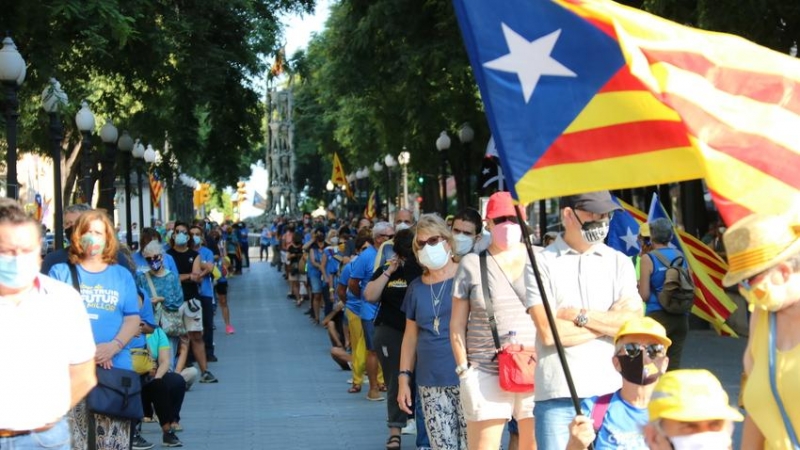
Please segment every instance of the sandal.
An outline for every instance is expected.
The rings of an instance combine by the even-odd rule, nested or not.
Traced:
[[[378,390],[381,392],[388,392],[388,388],[386,384],[381,384],[378,386]]]
[[[353,393],[360,393],[362,388],[363,387],[359,384],[353,384],[348,390],[347,392],[352,394]]]
[[[401,436],[397,435],[392,435],[387,439],[386,444],[386,449],[389,450],[399,450],[401,447]]]

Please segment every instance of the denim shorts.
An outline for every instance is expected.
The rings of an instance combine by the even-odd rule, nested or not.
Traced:
[[[319,275],[313,275],[309,274],[308,278],[311,288],[311,294],[322,294],[324,286],[322,279]]]
[[[71,439],[69,427],[66,419],[62,419],[49,429],[45,431],[32,433],[15,437],[7,438],[0,438],[0,448],[5,449],[5,448],[36,449],[71,450]]]
[[[366,349],[369,351],[374,351],[373,340],[375,332],[375,328],[374,321],[372,320],[361,319],[362,326],[366,345]]]

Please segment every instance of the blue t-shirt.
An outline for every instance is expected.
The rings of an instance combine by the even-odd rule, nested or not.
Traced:
[[[237,232],[239,243],[243,245],[247,245],[248,243],[248,229],[245,227],[241,227]]]
[[[459,386],[459,379],[455,372],[456,365],[453,354],[449,334],[449,328],[452,305],[453,278],[431,285],[425,284],[420,277],[412,281],[408,286],[402,307],[407,319],[416,322],[418,330],[416,375],[417,385],[429,387]],[[432,290],[438,298],[441,292],[440,302],[434,303]],[[436,315],[439,321],[437,334],[434,325]]]
[[[337,246],[330,246],[326,248],[325,247],[324,251],[327,257],[325,270],[327,274],[335,275],[339,270],[339,266],[340,262],[336,257],[340,255],[340,253]]]
[[[151,299],[150,293],[146,290],[139,287],[139,291],[143,297],[143,301],[141,309],[139,311],[140,321],[145,323],[156,329],[157,325],[155,322],[154,312]],[[129,344],[130,348],[143,348],[145,344],[145,336],[141,334],[132,338]]]
[[[132,253],[132,258],[136,267],[136,273],[142,273],[150,271],[150,268],[145,258],[140,251]],[[177,273],[177,268],[175,264],[174,259],[168,254],[165,251],[162,255],[162,261],[165,268],[170,271]]]
[[[355,296],[349,289],[346,289],[346,308],[356,315],[360,315],[362,304],[364,303],[360,298]],[[349,282],[352,266],[355,260],[345,265],[343,269],[338,282],[346,288]]]
[[[96,344],[112,342],[122,327],[124,318],[131,315],[138,316],[139,312],[137,289],[131,272],[117,264],[112,264],[102,271],[97,273],[84,270],[80,265],[77,266],[82,298],[90,319],[94,340]],[[72,285],[72,278],[69,267],[65,262],[54,266],[50,270],[49,276],[66,283]],[[131,370],[130,343],[113,357],[112,362],[114,367]]]
[[[265,229],[261,232],[260,237],[260,245],[265,246],[270,244],[270,242],[269,231]]]
[[[658,311],[662,311],[663,309],[659,302],[657,297],[663,288],[667,268],[651,251],[648,255],[653,263],[653,271],[650,277],[650,296],[646,302],[646,314]],[[677,257],[683,254],[676,249],[672,248],[661,248],[657,250],[667,261],[671,262]],[[686,264],[684,260],[684,265]]]
[[[647,450],[648,447],[644,439],[643,430],[648,421],[648,411],[646,407],[638,408],[631,405],[621,398],[619,390],[613,394],[594,443],[594,449],[599,450]],[[585,416],[591,417],[593,407],[599,396],[583,399],[581,407]]]
[[[358,279],[361,292],[362,307],[359,316],[365,320],[372,320],[376,316],[378,307],[377,303],[366,302],[363,297],[363,291],[371,279],[374,271],[374,262],[377,255],[377,250],[371,245],[364,249],[355,260],[351,269],[351,278]]]
[[[307,273],[309,277],[321,278],[322,272],[318,268],[313,265],[311,261],[312,261],[318,264],[321,263],[323,255],[324,249],[319,247],[315,242],[309,248],[309,259],[307,267]]]
[[[208,273],[202,280],[199,287],[199,295],[205,297],[213,297],[213,283],[211,273]],[[214,255],[212,251],[208,248],[204,246],[200,246],[197,250],[202,263],[214,263]]]

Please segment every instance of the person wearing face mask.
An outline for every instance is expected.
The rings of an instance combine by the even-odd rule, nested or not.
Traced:
[[[96,385],[95,366],[96,349],[89,317],[81,297],[73,288],[39,273],[41,239],[38,223],[26,214],[15,200],[2,198],[0,202],[0,352],[4,357],[4,369],[0,375],[0,447],[9,448],[70,450],[70,428],[65,415]],[[41,382],[44,374],[47,381]]]
[[[467,427],[460,399],[459,382],[450,341],[450,321],[453,302],[452,287],[458,266],[453,260],[452,253],[454,242],[452,234],[443,220],[436,214],[424,214],[416,225],[413,248],[423,270],[422,275],[409,283],[401,308],[405,313],[405,329],[402,339],[399,366],[399,386],[397,401],[402,411],[411,415],[413,403],[419,403],[422,409],[425,429],[431,448],[435,450],[454,449],[467,449]],[[412,375],[416,383],[418,394],[415,402],[411,387]]]
[[[729,405],[728,396],[718,379],[708,370],[675,370],[662,375],[655,387],[648,405],[649,422],[644,429],[645,440],[650,450],[732,450],[732,437],[735,422],[740,422],[744,419],[738,410]],[[750,450],[760,448],[747,446],[743,441],[742,449]],[[778,447],[787,450],[793,447]]]
[[[380,267],[384,267],[388,260],[390,260],[395,254],[393,247],[393,238],[381,238],[376,236],[376,248],[378,249],[378,253],[375,259],[375,264],[374,269],[376,270]],[[407,209],[400,209],[395,213],[394,226],[394,231],[396,232],[413,227],[415,223],[413,213]],[[386,222],[379,222],[376,227],[380,224]]]
[[[214,328],[214,299],[213,282],[211,273],[214,267],[215,260],[213,251],[205,245],[204,229],[197,225],[189,227],[190,241],[190,248],[198,253],[200,261],[200,271],[194,275],[200,280],[198,291],[202,307],[203,337],[206,353],[207,362],[218,362],[215,351],[213,332]],[[219,305],[225,325],[226,334],[233,334],[235,331],[230,322],[230,312],[226,296],[224,302],[220,298]]]
[[[133,276],[128,269],[116,264],[118,242],[113,227],[106,213],[97,209],[81,214],[74,226],[73,241],[68,250],[69,262],[55,265],[50,270],[51,277],[71,285],[77,284],[90,320],[96,346],[95,359],[96,365],[106,369],[113,368],[132,370],[132,362],[129,343],[138,332],[141,321],[137,287]],[[137,441],[142,437],[131,432],[132,421],[96,414],[94,422],[99,430],[120,430],[111,439],[105,440],[102,433],[97,434],[97,449],[128,448],[132,434]],[[83,401],[75,407],[71,414],[73,435],[73,444],[80,448],[87,444],[86,437],[91,423],[86,405]],[[73,269],[78,277],[73,279]]]
[[[648,404],[657,381],[666,370],[668,359],[666,352],[671,343],[663,326],[651,318],[645,317],[630,320],[624,324],[614,339],[616,351],[611,363],[622,376],[622,388],[615,392],[586,399],[581,406],[584,415],[576,416],[569,427],[570,437],[566,450],[585,450],[591,442],[596,450],[609,450],[621,448],[632,450],[645,450],[647,447],[642,430],[648,422]]]
[[[417,261],[412,248],[414,232],[410,228],[398,231],[393,242],[396,255],[383,266],[376,270],[364,291],[364,299],[372,303],[381,302],[375,321],[374,346],[379,349],[377,353],[385,378],[388,390],[387,395],[387,425],[390,430],[386,448],[399,448],[401,429],[407,425],[408,416],[398,404],[398,372],[400,368],[400,359],[401,345],[406,325],[406,317],[402,307],[408,284],[421,274],[422,270]]]
[[[723,236],[728,255],[729,269],[722,282],[725,287],[738,285],[740,292],[750,305],[752,311],[748,341],[744,356],[745,379],[742,386],[744,406],[747,412],[742,437],[742,449],[800,449],[800,382],[800,280],[800,221],[797,216],[783,215],[753,214],[733,224]]]
[[[640,261],[640,270],[638,288],[639,294],[645,301],[645,313],[660,323],[666,328],[668,337],[674,342],[668,351],[669,361],[669,370],[674,370],[680,368],[682,350],[689,330],[688,313],[682,314],[672,314],[664,310],[658,299],[658,295],[663,289],[668,266],[665,262],[670,264],[678,258],[683,258],[683,265],[687,266],[684,256],[678,249],[669,246],[673,236],[673,229],[671,221],[665,218],[658,218],[648,224],[651,245],[650,250]]]
[[[160,235],[155,228],[146,227],[141,231],[139,246],[140,250],[131,254],[132,259],[136,268],[136,272],[139,273],[150,271],[150,267],[143,252],[144,249],[150,242],[155,241],[163,247]],[[162,254],[163,264],[170,271],[177,273],[177,268],[174,261],[171,256],[167,254]]]
[[[481,240],[482,234],[482,221],[479,212],[472,208],[466,208],[455,215],[451,229],[454,237],[454,257],[456,262],[459,262],[462,257],[467,254],[472,252],[477,242]]]
[[[513,393],[500,389],[499,372],[492,329],[483,292],[480,258],[486,259],[487,282],[498,335],[507,341],[511,331],[515,332],[518,343],[533,349],[536,339],[536,330],[533,323],[525,313],[524,300],[532,296],[537,287],[522,238],[522,230],[518,222],[512,199],[508,192],[497,192],[490,197],[486,209],[486,221],[491,237],[491,245],[480,255],[472,253],[463,256],[453,282],[453,296],[450,329],[450,339],[458,376],[461,401],[467,425],[468,442],[471,448],[490,449],[499,448],[505,424],[512,418],[516,419],[519,433],[518,449],[535,450],[534,433],[534,392]]]
[[[563,233],[555,242],[536,255],[545,293],[551,307],[578,398],[582,399],[615,391],[621,387],[621,380],[611,361],[616,351],[612,340],[624,323],[633,318],[642,316],[642,300],[638,292],[634,266],[626,255],[607,246],[603,242],[608,232],[611,213],[621,208],[612,200],[609,191],[600,191],[560,198]],[[542,296],[537,288],[526,300],[525,306],[538,331],[536,350],[539,357],[535,375],[536,401],[534,412],[536,419],[536,435],[538,446],[544,449],[564,449],[569,438],[569,424],[576,414],[542,301]]]

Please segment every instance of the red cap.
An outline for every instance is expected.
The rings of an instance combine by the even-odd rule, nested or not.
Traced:
[[[490,220],[499,217],[511,216],[516,218],[516,211],[514,206],[514,202],[509,192],[501,191],[492,195],[488,200],[485,219]],[[523,208],[522,214],[523,219],[525,219],[525,213]]]

